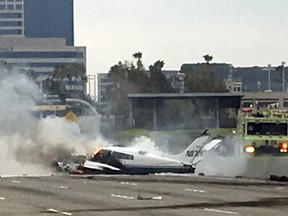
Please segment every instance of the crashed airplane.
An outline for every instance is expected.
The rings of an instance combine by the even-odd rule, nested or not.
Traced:
[[[194,173],[196,166],[202,159],[207,151],[217,146],[222,140],[220,139],[211,139],[210,135],[206,132],[209,130],[205,130],[202,134],[193,141],[182,153],[175,155],[157,155],[131,147],[108,146],[97,150],[93,156],[88,159],[82,164],[77,166],[73,165],[65,166],[58,162],[58,169],[74,174],[136,174],[140,175],[160,173]]]

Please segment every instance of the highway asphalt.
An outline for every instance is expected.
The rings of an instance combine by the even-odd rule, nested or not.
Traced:
[[[59,176],[37,177],[0,177],[0,215],[26,215],[73,215],[78,216],[95,215],[102,216],[115,215],[119,216],[130,215],[144,216],[149,215],[163,215],[167,216],[178,215],[212,216],[231,215],[250,215],[261,216],[270,215],[277,216],[288,215],[288,184],[271,182],[263,180],[230,179],[228,178],[197,176],[193,177],[189,176],[167,176],[163,175],[143,176],[103,176],[94,177],[90,176]]]

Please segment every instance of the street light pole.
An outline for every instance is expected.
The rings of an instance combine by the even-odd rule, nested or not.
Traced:
[[[94,81],[94,101],[96,101],[97,100],[96,95],[96,75],[93,75]]]
[[[91,96],[91,86],[90,79],[88,77],[88,81],[89,91],[89,96]]]
[[[285,66],[284,66],[286,62],[284,61],[281,62],[282,66],[282,91],[285,92],[286,91],[285,88]]]
[[[96,97],[96,75],[88,75],[88,80],[94,79],[93,80],[93,95],[94,93],[93,98],[95,102],[97,98]],[[89,87],[89,93],[91,97],[91,92],[92,94],[91,90],[90,85]],[[90,82],[88,83],[90,84]]]
[[[271,68],[271,64],[268,64],[268,89],[270,92],[271,88],[271,78],[270,74],[271,70],[270,70]]]

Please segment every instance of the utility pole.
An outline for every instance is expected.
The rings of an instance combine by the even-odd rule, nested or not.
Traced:
[[[270,74],[271,70],[271,64],[268,64],[268,89],[270,92],[271,88],[271,78]]]
[[[91,90],[90,81],[93,80],[93,100],[96,101],[96,75],[88,75],[87,78],[88,76],[89,84],[89,94],[91,97],[92,91]]]
[[[267,92],[271,92],[272,91],[271,86],[271,72],[275,71],[276,69],[275,67],[271,67],[271,64],[268,64],[267,67],[263,68],[263,71],[267,71],[268,75],[268,81],[267,79],[268,84],[268,88],[264,90]]]
[[[282,91],[285,92],[286,91],[285,88],[285,66],[284,66],[286,62],[284,61],[281,62],[282,66]]]

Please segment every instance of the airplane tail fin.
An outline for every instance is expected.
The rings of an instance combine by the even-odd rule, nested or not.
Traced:
[[[199,136],[182,152],[180,154],[176,155],[177,159],[185,163],[187,163],[195,165],[199,163],[203,158],[207,151],[211,149],[216,146],[216,145],[222,141],[221,139],[213,139],[211,138],[209,132],[208,134],[208,129],[207,129],[203,131],[200,136]]]

